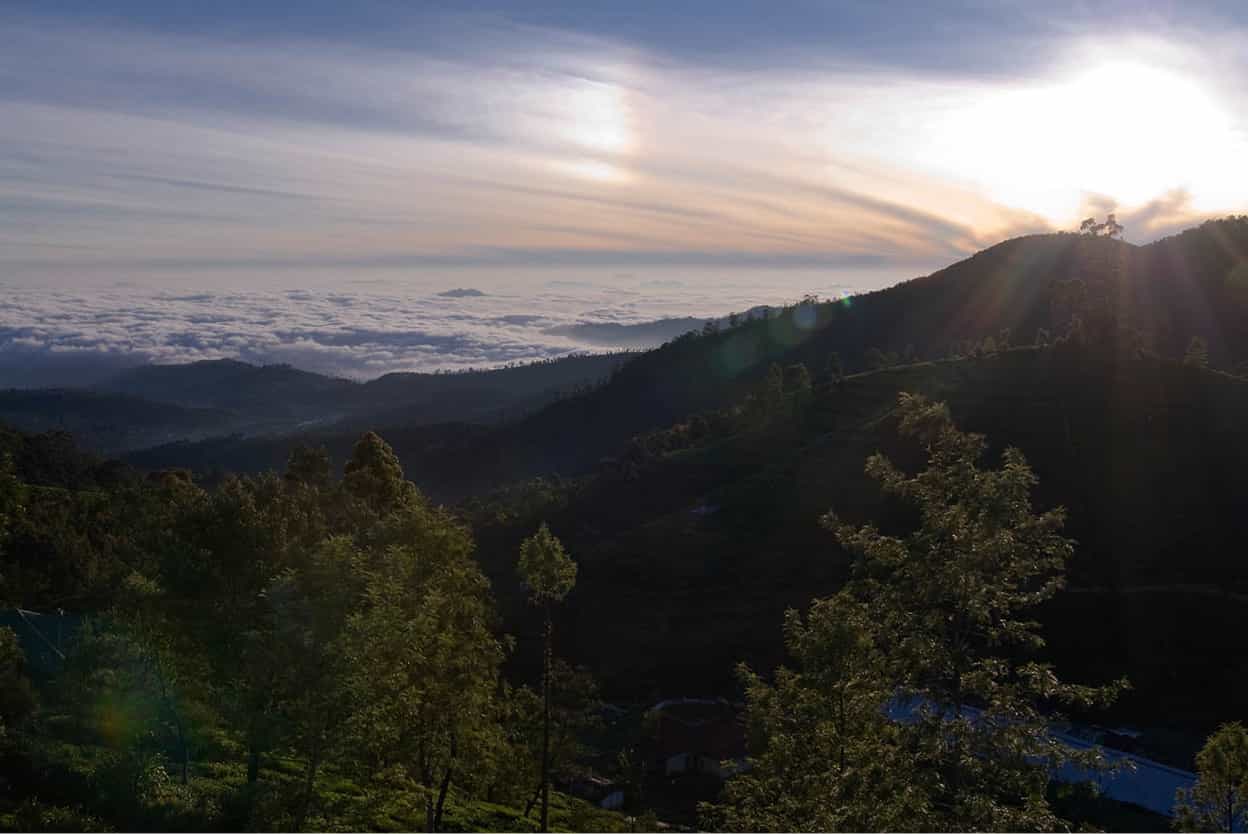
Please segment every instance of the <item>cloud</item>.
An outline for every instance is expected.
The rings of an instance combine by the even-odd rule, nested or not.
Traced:
[[[0,386],[89,385],[122,368],[150,362],[176,363],[229,357],[259,364],[281,363],[332,375],[366,380],[392,371],[427,371],[491,367],[610,347],[650,347],[686,330],[671,316],[719,315],[748,306],[759,298],[753,283],[731,284],[715,274],[689,276],[656,299],[636,289],[566,279],[560,287],[548,287],[544,276],[511,283],[488,295],[467,297],[431,292],[428,284],[445,284],[445,277],[395,274],[385,283],[347,291],[330,274],[300,275],[298,288],[259,288],[248,276],[230,275],[234,286],[214,292],[161,290],[137,280],[80,290],[8,285],[0,299]],[[767,296],[777,301],[795,300],[810,291],[836,292],[837,285],[822,274],[780,269]],[[893,282],[896,275],[872,276],[864,287]]]
[[[1051,22],[1037,30],[1025,4],[994,11],[970,2],[938,15],[946,32],[996,31],[1005,43],[1044,42],[1044,60],[1021,75],[1005,57],[1015,46],[967,58],[962,39],[928,37],[933,15],[917,5],[900,19],[862,3],[808,15],[811,26],[764,25],[738,8],[720,10],[725,41],[754,32],[762,52],[789,44],[786,60],[719,62],[698,47],[701,17],[688,9],[639,10],[673,26],[672,40],[613,24],[593,10],[556,6],[545,19],[515,9],[467,17],[450,9],[371,30],[261,26],[248,36],[217,26],[0,13],[0,121],[0,266],[18,276],[137,270],[179,275],[210,269],[341,267],[349,271],[486,264],[515,267],[612,264],[628,270],[657,265],[847,267],[886,263],[904,267],[962,255],[1009,234],[1063,225],[1079,203],[1079,189],[1037,141],[1021,148],[1018,140],[1056,130],[1063,114],[1018,112],[1010,102],[1049,102],[1087,57],[1087,44]],[[1241,76],[1242,58],[1217,44],[1232,43],[1234,29],[1185,31],[1165,49],[1115,21],[1116,33],[1096,54],[1140,56],[1196,81]],[[1193,212],[1239,207],[1235,182],[1212,194],[1207,178],[1191,187]],[[1230,136],[1242,123],[1212,114],[1216,136]],[[1131,205],[1142,206],[1185,183],[1166,183]],[[1246,91],[1225,89],[1208,106],[1241,100]],[[911,62],[903,57],[928,43],[950,43]],[[811,50],[818,31],[832,40],[822,59]],[[1025,204],[1040,190],[1045,213]],[[1238,147],[1219,138],[1214,157]],[[1115,77],[1116,101],[1131,79]]]
[[[1122,209],[1116,200],[1106,195],[1088,194],[1083,203],[1083,213],[1097,218],[1115,212],[1117,221],[1124,226],[1124,236],[1138,239],[1153,240],[1175,234],[1206,220],[1219,218],[1222,214],[1215,212],[1201,212],[1194,207],[1192,193],[1180,188],[1169,192],[1140,206]]]

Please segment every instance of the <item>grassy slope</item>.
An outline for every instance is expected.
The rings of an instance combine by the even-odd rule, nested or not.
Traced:
[[[89,830],[88,819],[103,824],[103,829],[124,823],[124,828],[155,831],[291,830],[296,798],[301,794],[303,762],[280,757],[269,757],[249,812],[246,808],[245,767],[237,755],[227,762],[213,756],[194,763],[188,786],[180,786],[171,778],[129,780],[120,751],[94,744],[48,739],[38,741],[28,773],[12,774],[27,796],[39,796],[40,811],[0,798],[0,831],[47,830]],[[306,830],[353,831],[424,831],[423,794],[384,783],[362,784],[337,774],[331,765],[317,781],[316,799]],[[525,817],[522,809],[505,804],[464,798],[451,791],[443,821],[443,831],[538,831],[537,812]],[[626,817],[556,791],[551,795],[551,821],[553,831],[622,831],[628,824]]]

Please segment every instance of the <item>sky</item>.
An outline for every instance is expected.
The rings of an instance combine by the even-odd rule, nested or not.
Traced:
[[[1116,211],[1130,241],[1143,242],[1248,206],[1248,14],[1241,2],[749,2],[504,2],[192,2],[188,0],[7,0],[0,9],[0,289],[0,364],[56,354],[173,361],[229,355],[301,364],[360,377],[382,370],[477,366],[593,346],[550,333],[571,323],[720,315],[752,305],[879,286],[933,270],[1010,236],[1076,227],[1082,217]],[[506,316],[534,317],[521,335],[490,328]],[[448,300],[440,291],[473,287],[485,295]],[[481,344],[464,351],[452,337],[470,333]]]

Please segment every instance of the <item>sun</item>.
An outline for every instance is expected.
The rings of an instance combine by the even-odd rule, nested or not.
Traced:
[[[936,152],[951,157],[940,161],[974,181],[996,202],[1035,212],[1056,222],[1067,222],[1077,209],[1080,195],[1104,195],[1125,206],[1140,205],[1178,188],[1188,192],[1196,203],[1223,204],[1245,185],[1240,170],[1247,147],[1228,109],[1198,77],[1137,57],[1115,55],[1072,68],[1047,81],[988,90],[948,114],[933,132]]]

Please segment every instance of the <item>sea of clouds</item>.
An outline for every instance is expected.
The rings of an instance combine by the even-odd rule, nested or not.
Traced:
[[[885,285],[905,276],[871,272],[850,274],[792,270],[742,275],[617,273],[603,277],[546,271],[531,275],[383,276],[349,280],[327,276],[246,276],[214,277],[211,290],[186,280],[175,286],[143,279],[14,285],[0,284],[0,386],[35,387],[91,384],[124,367],[148,363],[178,363],[227,357],[258,364],[287,363],[306,370],[356,379],[373,378],[392,371],[429,371],[486,368],[583,352],[654,346],[690,328],[690,319],[717,318],[762,304],[784,304],[812,293],[827,297]]]

